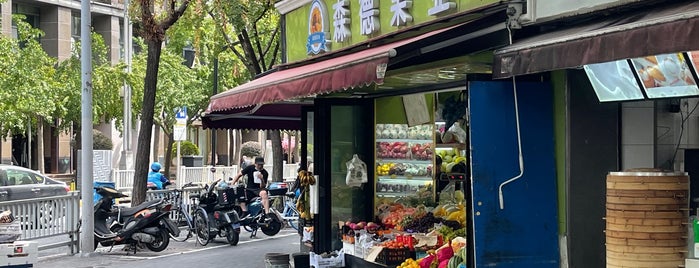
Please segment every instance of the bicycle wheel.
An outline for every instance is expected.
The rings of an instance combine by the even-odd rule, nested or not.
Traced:
[[[208,217],[206,213],[202,208],[198,208],[195,212],[193,221],[196,234],[197,241],[201,246],[206,246],[210,240],[209,225],[208,221]]]
[[[179,209],[175,211],[174,210],[172,217],[173,220],[175,224],[177,224],[178,228],[184,221],[184,223],[187,228],[186,227],[186,232],[181,233],[179,237],[175,237],[170,234],[171,239],[172,239],[177,242],[183,242],[185,241],[192,236],[193,224],[193,222],[187,219],[187,215],[185,213],[183,209]],[[184,234],[184,237],[181,236]]]
[[[298,217],[299,219],[299,214],[295,207],[293,207],[295,203],[289,202],[287,202],[285,212],[283,216],[290,227],[291,227],[297,231],[299,230],[299,224]]]

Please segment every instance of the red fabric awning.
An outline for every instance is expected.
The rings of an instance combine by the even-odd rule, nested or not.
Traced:
[[[202,125],[204,129],[210,128],[213,129],[228,129],[232,128],[239,129],[264,130],[302,130],[301,118],[302,112],[302,107],[311,104],[305,103],[291,103],[279,102],[281,103],[262,104],[240,108],[236,108],[213,114],[202,117]]]
[[[267,75],[211,97],[206,113],[222,111],[259,104],[270,103],[295,98],[340,91],[350,88],[369,85],[373,83],[383,83],[383,77],[377,77],[377,66],[388,64],[389,58],[394,48],[440,33],[447,29],[442,29],[399,41],[318,62],[278,71]]]
[[[568,68],[572,68],[584,65],[652,55],[690,51],[699,49],[699,1],[668,1],[655,8],[649,8],[621,16],[611,16],[607,19],[592,23],[563,29],[531,37],[495,51],[493,73],[494,78],[502,78]]]

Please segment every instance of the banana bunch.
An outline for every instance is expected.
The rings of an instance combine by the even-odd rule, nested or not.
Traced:
[[[299,180],[302,187],[308,186],[310,185],[314,185],[316,181],[315,182],[315,177],[314,177],[312,172],[304,171],[306,170],[302,170],[298,172]]]
[[[300,170],[298,174],[300,186],[301,186],[302,192],[296,203],[296,208],[299,213],[299,217],[305,220],[310,220],[314,217],[310,211],[310,200],[308,186],[316,184],[315,178],[312,173],[304,170]]]

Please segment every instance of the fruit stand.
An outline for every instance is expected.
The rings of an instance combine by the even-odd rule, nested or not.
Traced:
[[[457,97],[462,96],[459,91],[441,96],[437,94],[428,94],[434,101],[430,110],[434,111],[429,122],[410,126],[404,122],[388,117],[377,116],[374,132],[374,216],[370,219],[350,219],[338,222],[337,229],[342,241],[342,250],[347,256],[346,267],[467,267],[469,257],[467,226],[469,195],[461,188],[468,183],[468,158],[465,116],[467,108],[464,101],[456,101]],[[376,115],[383,114],[382,109],[393,109],[384,103],[376,106]],[[464,111],[452,111],[460,108]]]

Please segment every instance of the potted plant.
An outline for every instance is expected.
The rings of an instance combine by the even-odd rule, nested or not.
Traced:
[[[182,165],[189,167],[199,167],[203,166],[203,156],[199,156],[199,149],[197,145],[189,141],[184,141],[180,142],[181,152]],[[173,153],[173,157],[177,157],[177,143],[174,143],[172,151]]]

